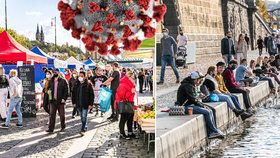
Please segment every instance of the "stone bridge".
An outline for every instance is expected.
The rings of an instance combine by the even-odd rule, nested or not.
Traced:
[[[203,66],[206,62],[209,64],[214,64],[219,60],[221,60],[220,47],[220,42],[227,30],[231,30],[233,33],[233,37],[236,42],[240,33],[248,34],[251,40],[250,44],[252,49],[255,48],[257,37],[260,36],[264,37],[267,33],[271,33],[270,29],[257,11],[257,8],[254,0],[171,0],[163,0],[161,1],[167,5],[167,12],[164,18],[164,22],[158,28],[157,32],[161,32],[161,27],[169,28],[171,36],[176,37],[178,33],[179,28],[182,28],[184,32],[188,35],[190,43],[196,47],[195,54],[195,63]],[[157,47],[157,65],[160,65],[160,60],[161,54],[160,47]],[[158,34],[158,40],[162,37]],[[159,42],[156,46],[160,46]],[[212,61],[208,61],[210,57]]]

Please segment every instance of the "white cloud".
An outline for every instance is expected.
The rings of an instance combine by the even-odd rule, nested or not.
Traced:
[[[41,16],[42,14],[42,12],[38,11],[26,11],[25,14],[29,16]]]
[[[4,20],[5,17],[1,15],[0,16],[0,24],[4,24],[5,18]]]

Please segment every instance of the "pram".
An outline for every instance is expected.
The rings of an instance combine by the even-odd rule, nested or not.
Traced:
[[[180,46],[179,45],[178,50],[176,54],[176,60],[175,58],[176,67],[179,67],[177,68],[181,67],[186,68],[187,64],[186,64],[187,48],[184,46]]]

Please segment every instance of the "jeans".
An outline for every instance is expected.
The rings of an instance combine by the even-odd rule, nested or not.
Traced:
[[[133,122],[134,114],[124,113],[122,114],[121,115],[121,116],[119,124],[119,129],[121,134],[125,134],[124,127],[126,122],[127,125],[128,133],[131,134],[133,133]]]
[[[232,55],[228,54],[224,54],[226,55],[222,55],[226,65],[230,64],[229,63],[232,59],[233,58]]]
[[[79,111],[82,124],[81,130],[84,131],[88,130],[87,129],[87,119],[88,121],[87,117],[88,113],[88,109],[83,108],[79,108],[78,106],[77,110]]]
[[[269,85],[269,87],[272,88],[270,89],[275,88],[273,83],[271,79],[267,77],[262,77],[261,76],[260,81],[268,81]]]
[[[226,102],[228,107],[232,110],[235,109],[235,106],[230,96],[229,96],[225,94],[217,94],[219,98],[220,101],[225,101]]]
[[[233,88],[229,88],[229,91],[232,93],[242,93],[244,102],[246,109],[250,108],[252,106],[251,103],[249,95],[250,94],[246,92],[248,91],[239,88],[235,88],[231,87]]]
[[[241,61],[241,60],[245,58],[243,53],[236,53],[236,59],[239,66]]]
[[[192,107],[193,109],[193,114],[203,114],[204,118],[206,123],[207,131],[208,136],[213,133],[218,133],[218,130],[215,124],[214,116],[212,110],[206,109],[207,108],[202,108],[197,106],[189,105],[190,106],[185,106],[185,109],[187,113],[188,107]]]
[[[237,96],[232,94],[225,94],[229,96],[230,96],[230,97],[234,104],[236,109],[241,110],[241,105],[240,104]]]
[[[143,93],[143,89],[144,79],[139,79],[139,93]]]
[[[176,79],[179,80],[180,76],[179,78],[179,74],[175,64],[175,60],[174,57],[173,57],[169,55],[164,55],[163,57],[162,55],[161,62],[161,68],[160,81],[162,81],[163,83],[165,74],[165,69],[167,64],[171,64],[170,65],[172,68],[176,76]]]
[[[7,116],[7,103],[6,103],[8,95],[8,88],[0,88],[0,114],[1,118],[6,118]]]
[[[116,94],[116,90],[112,90],[111,103],[112,115],[116,116],[117,118],[117,114],[115,108],[114,110],[114,105]]]
[[[20,97],[11,97],[10,99],[10,103],[7,116],[5,124],[6,125],[8,126],[10,122],[13,110],[15,108],[18,118],[18,124],[21,124],[21,126],[23,121],[22,116],[21,108],[22,98]]]

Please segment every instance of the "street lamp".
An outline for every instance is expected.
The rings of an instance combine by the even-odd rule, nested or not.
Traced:
[[[53,18],[51,19],[54,19],[55,23],[54,21],[55,33],[55,53],[57,50],[57,40],[56,27],[56,16]]]

